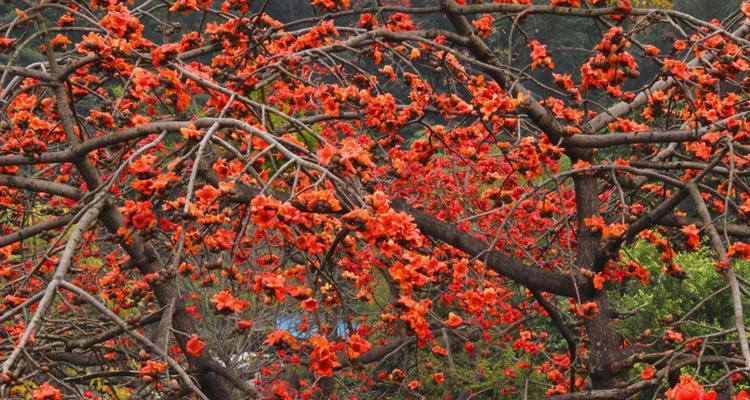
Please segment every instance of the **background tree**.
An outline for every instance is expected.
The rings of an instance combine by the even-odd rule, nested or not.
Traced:
[[[1,396],[45,400],[67,398],[360,398],[438,398],[677,399],[745,398],[750,358],[745,319],[750,205],[747,53],[750,5],[702,8],[700,2],[631,1],[398,1],[102,0],[15,1],[3,5],[0,44],[0,292]]]

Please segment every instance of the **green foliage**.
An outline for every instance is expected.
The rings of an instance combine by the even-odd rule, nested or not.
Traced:
[[[525,356],[519,360],[517,352],[507,346],[495,348],[491,356],[471,356],[462,351],[452,351],[452,356],[455,368],[451,369],[446,357],[439,357],[432,354],[427,355],[428,361],[438,370],[444,373],[446,381],[442,383],[435,383],[432,376],[433,370],[423,370],[420,379],[422,386],[419,391],[422,394],[429,394],[429,398],[448,398],[459,393],[471,393],[474,399],[518,399],[525,390],[527,399],[545,398],[545,392],[537,385],[531,385],[526,389],[525,381],[536,377],[535,366],[523,369],[515,367],[520,362],[532,362],[531,357]],[[502,389],[515,388],[515,391],[506,392]],[[460,382],[460,385],[447,384],[449,382]],[[424,353],[429,353],[430,349],[426,347]]]
[[[670,318],[678,322],[697,304],[704,301],[702,305],[691,313],[678,327],[679,331],[688,336],[704,335],[727,326],[733,326],[733,313],[728,289],[714,296],[713,293],[727,285],[726,279],[714,270],[715,261],[709,248],[705,246],[697,251],[679,252],[674,260],[688,275],[687,279],[680,280],[662,273],[662,263],[658,260],[659,253],[652,244],[640,241],[623,252],[623,259],[635,261],[641,264],[649,270],[650,276],[649,286],[645,286],[637,281],[630,281],[620,295],[612,297],[614,308],[621,312],[637,309],[636,317],[623,319],[619,327],[621,332],[627,336],[637,335],[650,328],[654,334],[659,334],[658,329],[665,327]],[[748,270],[748,263],[736,263],[735,269],[740,276]]]

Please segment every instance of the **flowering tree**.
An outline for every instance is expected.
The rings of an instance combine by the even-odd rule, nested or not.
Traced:
[[[748,283],[735,271],[750,254],[750,180],[750,125],[748,121],[750,5],[744,5],[725,21],[704,21],[670,9],[640,8],[626,0],[478,1],[442,0],[426,7],[403,2],[310,1],[311,16],[294,20],[268,13],[270,1],[13,0],[0,37],[0,224],[2,395],[39,399],[82,398],[433,398],[553,396],[558,399],[624,399],[639,393],[662,393],[670,399],[709,399],[738,393],[750,367],[744,311]],[[650,284],[654,273],[676,280],[691,280],[676,256],[706,247],[715,261],[708,271],[732,323],[708,326],[692,319],[707,299],[637,335],[620,328],[620,322],[639,318],[638,310],[613,309],[611,299]],[[554,50],[527,28],[536,18],[570,19],[599,28],[598,44],[586,51],[574,71],[556,70]],[[651,271],[628,252],[635,242],[653,244],[661,270]],[[676,40],[667,44],[647,40],[653,29],[667,29]],[[480,391],[466,385],[465,370],[493,384]]]

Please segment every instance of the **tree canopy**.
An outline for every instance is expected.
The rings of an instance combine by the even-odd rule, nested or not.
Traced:
[[[750,305],[750,173],[750,3],[648,0],[441,0],[437,1],[299,0],[10,0],[0,10],[0,152],[0,396],[35,399],[463,399],[749,399],[750,357],[745,312]]]

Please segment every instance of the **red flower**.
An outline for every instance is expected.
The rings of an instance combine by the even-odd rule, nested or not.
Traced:
[[[567,91],[571,91],[574,87],[574,83],[570,74],[562,74],[552,73],[555,84]]]
[[[325,190],[309,190],[299,195],[296,201],[298,203],[302,203],[309,211],[316,212],[336,212],[341,210],[342,208],[338,200],[331,191]]]
[[[188,353],[195,357],[199,357],[200,356],[205,345],[205,343],[199,339],[197,335],[193,334],[191,338],[187,343],[186,348],[187,353]]]
[[[329,10],[344,9],[349,8],[350,0],[311,0],[311,4],[316,7],[323,8],[321,9]]]
[[[217,189],[210,185],[204,185],[201,189],[195,191],[195,195],[200,205],[207,206],[213,202],[219,195],[221,193],[219,189]]]
[[[690,76],[686,64],[682,62],[675,60],[665,60],[663,67],[663,71],[669,73],[677,79],[682,80],[687,80]]]
[[[16,39],[6,38],[0,37],[0,53],[2,53],[9,52],[13,47],[13,43],[14,43]]]
[[[253,325],[253,321],[251,320],[240,320],[238,321],[237,322],[237,328],[241,330],[247,330],[251,329]]]
[[[252,221],[261,229],[269,228],[273,227],[273,220],[281,203],[274,199],[261,194],[255,197],[251,202],[251,207]]]
[[[135,39],[140,37],[144,27],[137,18],[131,15],[127,9],[124,11],[110,11],[100,22],[103,26],[107,28],[114,34],[119,37],[125,37]]]
[[[191,11],[198,11],[199,9],[196,0],[178,0],[170,7],[170,11],[181,11],[185,13],[189,13]]]
[[[333,145],[327,144],[318,151],[319,161],[321,165],[325,165],[329,164],[333,157],[338,154],[338,150]]]
[[[716,391],[705,392],[703,387],[692,379],[692,377],[685,375],[680,378],[680,382],[673,388],[667,391],[666,396],[667,400],[714,400],[718,397]]]
[[[652,365],[648,365],[648,367],[642,371],[640,375],[643,380],[649,380],[654,378],[655,374],[654,368]]]
[[[581,0],[552,0],[551,5],[554,6],[564,6],[573,7],[577,8],[581,6]]]
[[[125,214],[126,223],[138,229],[145,229],[153,227],[156,225],[156,218],[152,210],[153,204],[148,201],[139,201],[135,202],[127,199],[123,208],[122,206],[119,210]]]
[[[681,40],[678,40],[674,42],[673,46],[676,51],[682,51],[686,49],[687,48],[687,44],[685,41]]]
[[[727,257],[733,258],[750,259],[750,245],[745,243],[740,242],[736,242],[730,246],[727,253]]]
[[[688,245],[691,249],[696,250],[700,245],[699,231],[696,225],[692,224],[686,226],[681,229],[681,232],[686,236]]]

